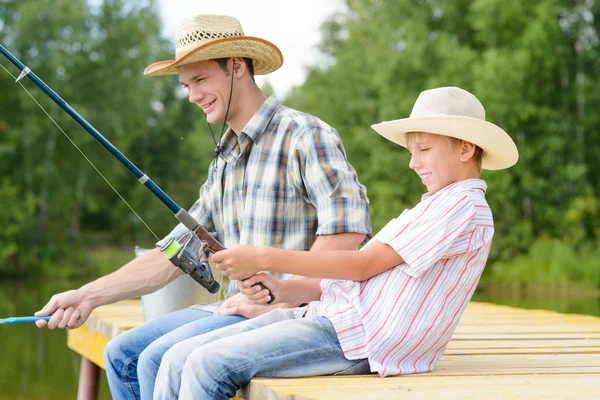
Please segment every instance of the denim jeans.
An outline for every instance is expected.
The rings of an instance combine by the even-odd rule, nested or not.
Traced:
[[[242,316],[235,316],[213,315],[213,313],[193,308],[189,308],[165,315],[126,332],[112,339],[105,348],[104,357],[108,382],[113,399],[151,399],[159,366],[164,353],[175,344],[186,339],[245,320]]]
[[[345,358],[333,326],[329,320],[324,317],[310,317],[295,319],[292,309],[276,309],[262,316],[186,340],[173,346],[163,356],[156,382],[154,394],[154,399],[228,399],[235,396],[237,389],[246,384],[255,376],[272,377],[295,377],[337,374],[362,374],[370,372],[368,360],[349,360]]]

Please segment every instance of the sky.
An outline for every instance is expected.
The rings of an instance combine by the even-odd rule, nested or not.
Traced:
[[[341,0],[183,0],[159,0],[160,12],[163,20],[165,36],[173,41],[173,56],[175,52],[175,44],[179,22],[186,17],[201,14],[219,14],[232,16],[240,20],[245,34],[266,39],[279,47],[284,57],[284,63],[280,69],[266,76],[257,76],[256,81],[261,86],[267,81],[271,84],[277,97],[281,98],[294,86],[302,84],[306,75],[306,67],[320,64],[325,60],[316,47],[320,41],[320,33],[319,26],[332,14],[344,8]]]

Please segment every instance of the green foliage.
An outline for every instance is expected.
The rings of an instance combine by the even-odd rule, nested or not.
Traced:
[[[304,84],[292,90],[285,104],[316,115],[340,131],[348,156],[368,190],[374,230],[418,201],[425,187],[408,167],[408,152],[374,133],[368,126],[381,121],[407,117],[421,90],[446,85],[460,86],[476,94],[486,107],[488,119],[507,130],[521,150],[519,164],[508,170],[482,173],[489,186],[487,197],[495,216],[496,233],[487,274],[495,279],[551,282],[567,279],[598,286],[598,254],[593,250],[599,241],[600,113],[600,93],[595,82],[600,58],[597,22],[600,18],[600,2],[558,0],[512,1],[501,0],[346,0],[346,9],[322,25],[323,37],[320,47],[328,61],[311,68]],[[152,2],[108,0],[91,5],[85,0],[57,0],[52,6],[31,0],[0,0],[0,40],[75,108],[178,203],[188,208],[196,198],[215,148],[202,113],[185,100],[174,77],[146,78],[141,73],[146,65],[172,56],[172,44],[160,36],[160,21]],[[54,272],[51,265],[69,253],[75,260],[72,265],[89,264],[85,256],[78,261],[76,254],[110,241],[126,249],[136,244],[151,247],[155,239],[22,89],[15,86],[12,78],[0,70],[0,195],[3,200],[0,221],[6,227],[0,235],[0,272]],[[101,147],[26,79],[23,83],[160,238],[174,226],[174,217]],[[273,91],[267,82],[264,91]],[[216,136],[221,127],[213,127]]]
[[[486,281],[499,282],[520,282],[552,285],[563,284],[567,282],[577,282],[582,285],[591,288],[600,288],[600,249],[596,246],[589,244],[580,249],[576,249],[563,242],[553,239],[539,239],[533,243],[527,254],[521,255],[508,262],[497,262],[489,273],[484,274]]]
[[[520,150],[519,164],[506,171],[483,172],[482,177],[489,185],[487,197],[495,216],[496,233],[490,261],[490,270],[510,270],[511,260],[523,254],[512,273],[524,279],[538,279],[548,268],[538,269],[532,260],[543,252],[538,250],[540,237],[555,241],[557,252],[578,254],[579,263],[567,263],[569,272],[549,272],[547,279],[575,279],[592,284],[599,269],[597,253],[583,251],[599,240],[598,216],[600,133],[596,109],[600,104],[600,94],[593,82],[598,71],[600,51],[597,22],[600,18],[600,3],[556,0],[516,1],[492,0],[402,0],[391,2],[376,0],[346,0],[347,11],[335,16],[323,26],[324,38],[321,49],[329,58],[329,64],[310,70],[305,83],[290,94],[288,104],[316,114],[337,128],[344,140],[349,158],[368,190],[374,229],[379,229],[385,222],[416,202],[424,188],[407,166],[408,158],[405,150],[388,142],[369,129],[373,123],[407,117],[419,93],[428,88],[451,85],[462,87],[476,94],[486,107],[488,119],[502,127],[512,136]],[[586,276],[576,265],[592,270]],[[563,256],[554,268],[569,259]]]
[[[178,95],[176,78],[146,78],[141,72],[153,61],[172,57],[172,44],[160,36],[161,25],[153,2],[116,0],[104,1],[95,6],[83,0],[53,2],[52,8],[45,2],[7,0],[0,3],[0,42],[19,58],[163,189],[184,206],[189,206],[196,199],[200,184],[204,181],[214,146],[203,121],[196,121],[202,115]],[[0,194],[4,202],[0,217],[3,228],[0,234],[0,273],[53,272],[53,261],[69,259],[90,244],[87,238],[102,236],[104,241],[151,246],[156,240],[69,141],[74,142],[159,237],[167,233],[176,222],[165,207],[88,134],[27,79],[20,81],[71,139],[69,140],[24,91],[14,84],[14,79],[3,71],[0,75]],[[19,72],[3,58],[0,62],[14,75]]]

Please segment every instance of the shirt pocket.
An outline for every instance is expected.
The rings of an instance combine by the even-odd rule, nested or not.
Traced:
[[[256,246],[261,246],[280,247],[282,239],[283,225],[285,216],[286,190],[277,190],[272,187],[259,187],[252,192],[245,211],[246,217],[246,231],[249,236],[249,244]]]

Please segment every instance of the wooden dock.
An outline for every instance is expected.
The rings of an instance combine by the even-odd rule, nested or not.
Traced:
[[[600,399],[600,318],[590,316],[562,314],[550,311],[530,310],[472,302],[468,307],[446,351],[433,372],[381,379],[377,375],[286,379],[257,378],[239,392],[239,397],[250,400],[367,399],[518,399]],[[68,333],[68,346],[83,356],[82,377],[85,368],[103,367],[102,354],[104,346],[110,338],[143,322],[140,301],[127,301],[96,309],[86,325]],[[80,382],[79,399],[93,399],[93,388],[89,382]]]

